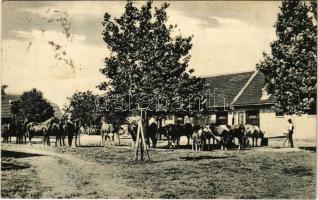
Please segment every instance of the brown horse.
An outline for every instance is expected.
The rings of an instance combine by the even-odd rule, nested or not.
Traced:
[[[41,123],[33,122],[28,123],[26,126],[26,131],[27,129],[26,135],[29,139],[29,142],[31,146],[32,144],[32,137],[36,134],[44,135],[42,136],[44,137],[43,140],[44,144],[50,145],[49,136],[49,130],[53,123],[57,122],[59,120],[55,117],[52,117],[47,120]]]
[[[75,146],[78,146],[78,141],[77,143],[78,137],[78,136],[80,128],[80,121],[78,120],[73,120],[73,121],[69,119],[70,120],[65,120],[62,124],[62,128],[64,132],[64,134],[68,136],[68,144],[71,148],[73,139],[74,135],[75,137]]]
[[[231,141],[235,139],[233,138],[237,138],[238,140],[238,145],[239,143],[238,150],[239,150],[243,147],[245,147],[248,140],[246,139],[248,139],[245,132],[245,126],[243,124],[240,124],[236,125],[226,125],[229,127],[230,131],[229,134],[230,132],[230,137]]]

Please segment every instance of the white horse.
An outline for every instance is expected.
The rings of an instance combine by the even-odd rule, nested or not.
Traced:
[[[108,140],[108,144],[110,143],[111,145],[115,145],[114,138],[114,126],[111,124],[109,124],[104,121],[102,122],[101,131],[101,146],[105,146]]]

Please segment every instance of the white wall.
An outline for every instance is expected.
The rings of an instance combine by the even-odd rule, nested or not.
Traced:
[[[295,127],[294,134],[294,138],[299,139],[303,139],[316,140],[317,124],[317,120],[316,115],[307,115],[298,116],[294,115],[290,116],[277,116],[273,110],[269,108],[260,108],[259,110],[260,117],[259,115],[260,121],[260,129],[266,133],[265,137],[269,137],[282,136],[287,132],[287,123],[288,125],[287,119],[291,118],[293,122]],[[238,124],[238,116],[239,112],[243,112],[243,123],[246,123],[246,118],[245,109],[236,109],[234,113],[235,119],[233,124]],[[229,114],[228,118],[233,116]],[[232,123],[229,118],[229,124]]]
[[[295,127],[294,132],[294,137],[300,139],[316,139],[316,134],[317,120],[316,115],[307,115],[307,114],[300,116],[295,115],[289,116],[276,116],[274,112],[269,108],[262,108],[264,109],[260,109],[260,126],[261,130],[265,131],[267,137],[280,136],[284,134],[282,133],[287,133],[287,126],[288,122],[287,121],[289,118],[292,119],[293,123]]]

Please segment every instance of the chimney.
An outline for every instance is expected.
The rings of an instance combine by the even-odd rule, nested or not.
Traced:
[[[265,100],[269,99],[270,96],[267,91],[267,85],[265,85],[262,89],[262,93],[261,100]]]

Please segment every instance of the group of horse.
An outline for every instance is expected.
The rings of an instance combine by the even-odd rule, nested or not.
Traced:
[[[169,125],[159,127],[155,121],[150,124],[146,124],[143,126],[147,146],[151,147],[155,148],[159,139],[163,136],[168,140],[168,148],[180,146],[180,139],[183,135],[187,137],[187,144],[189,145],[192,138],[192,149],[196,151],[216,149],[228,149],[238,146],[238,149],[248,146],[257,146],[258,140],[264,138],[264,132],[257,126],[248,124],[230,125],[218,125],[212,124],[198,125],[194,125],[190,123],[182,124],[167,124]],[[65,118],[60,119],[53,117],[41,123],[33,122],[27,122],[22,124],[12,123],[2,125],[2,136],[5,142],[11,142],[11,137],[16,135],[16,143],[27,143],[27,137],[29,142],[32,146],[32,138],[37,135],[42,136],[44,145],[50,145],[50,136],[56,136],[55,145],[65,146],[65,138],[68,137],[68,145],[72,147],[72,142],[75,135],[75,146],[80,145],[80,136],[79,138],[81,124],[79,120],[72,120]],[[115,145],[115,135],[117,135],[120,144],[120,135],[124,134],[125,131],[123,126],[110,123],[106,123],[106,120],[102,120],[100,127],[101,141],[101,145],[105,146],[106,144]],[[131,136],[134,145],[137,139],[137,133],[138,127],[137,123],[129,123],[126,130]],[[250,139],[252,140],[252,144],[249,143]],[[238,145],[234,144],[237,140]]]
[[[28,121],[24,123],[19,123],[12,121],[11,123],[3,124],[1,126],[1,136],[3,137],[3,141],[8,143],[9,141],[11,144],[11,137],[16,137],[16,144],[26,144],[27,140],[32,146],[32,138],[35,136],[43,136],[43,141],[44,145],[50,145],[50,136],[56,136],[55,145],[65,146],[65,139],[67,135],[68,141],[68,145],[72,147],[72,142],[75,135],[75,145],[77,145],[77,141],[79,130],[80,124],[78,120],[72,121],[66,118],[59,119],[55,117],[52,117],[47,120],[41,123],[35,122],[30,122]]]
[[[165,136],[168,141],[168,147],[176,147],[180,146],[180,139],[183,135],[187,137],[187,145],[190,145],[190,141],[192,138],[192,149],[198,151],[205,149],[210,150],[211,148],[226,149],[238,146],[238,149],[249,146],[258,146],[258,139],[262,140],[264,136],[264,132],[257,126],[252,125],[248,124],[230,125],[217,125],[213,124],[201,125],[192,125],[191,123],[183,124],[169,124],[163,127],[158,127],[156,123],[154,122],[147,126],[144,127],[145,131],[146,144],[150,147],[150,142],[152,143],[152,147],[155,148],[157,144],[158,138],[161,138],[161,136]],[[136,142],[137,124],[128,124],[128,130],[135,144]],[[235,138],[239,144],[235,146]],[[250,145],[250,139],[252,140]],[[214,142],[211,144],[211,140]]]

